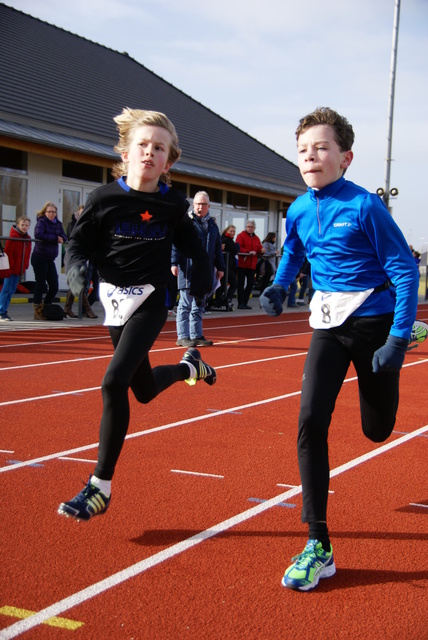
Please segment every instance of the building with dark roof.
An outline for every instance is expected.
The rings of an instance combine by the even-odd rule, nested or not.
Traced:
[[[7,236],[18,215],[27,214],[35,222],[35,213],[48,199],[58,203],[58,212],[65,228],[73,212],[94,188],[111,179],[110,169],[117,156],[113,149],[117,141],[114,117],[125,107],[154,110],[166,113],[177,129],[182,155],[171,171],[173,185],[185,192],[191,201],[196,190],[204,189],[210,194],[211,212],[221,229],[230,224],[236,224],[238,232],[242,230],[248,217],[256,219],[258,235],[263,239],[269,230],[281,233],[283,219],[290,203],[306,189],[296,166],[258,141],[167,82],[124,53],[114,51],[0,3],[0,236]],[[60,285],[66,285],[63,276]]]

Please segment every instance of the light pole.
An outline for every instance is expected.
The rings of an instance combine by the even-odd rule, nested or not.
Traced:
[[[394,188],[390,189],[391,156],[392,142],[393,119],[395,86],[395,82],[397,55],[398,37],[400,10],[400,0],[395,0],[395,6],[393,32],[391,59],[390,84],[388,121],[387,142],[384,189],[380,188],[377,191],[378,195],[382,196],[386,206],[389,211],[389,201],[390,195],[394,197],[398,195],[398,189]]]

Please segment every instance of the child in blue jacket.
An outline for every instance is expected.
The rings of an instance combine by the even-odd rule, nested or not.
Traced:
[[[373,443],[385,441],[393,431],[398,405],[400,371],[412,332],[418,297],[418,275],[411,252],[400,230],[380,198],[343,177],[353,158],[354,131],[347,120],[329,108],[319,108],[300,120],[296,133],[299,170],[309,190],[290,206],[286,221],[286,237],[282,257],[273,285],[265,290],[261,297],[261,305],[269,315],[280,315],[288,288],[307,255],[310,264],[315,293],[312,299],[310,323],[314,330],[304,368],[298,431],[298,457],[303,499],[302,521],[308,523],[309,539],[305,548],[286,571],[282,581],[283,586],[303,591],[316,587],[320,578],[332,576],[336,571],[327,525],[327,501],[329,484],[328,431],[336,400],[350,364],[354,364],[358,378],[362,430]]]

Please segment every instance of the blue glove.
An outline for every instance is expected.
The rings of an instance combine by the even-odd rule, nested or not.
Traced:
[[[407,339],[401,338],[391,335],[389,335],[384,346],[375,351],[372,361],[373,372],[397,372],[401,369],[408,346],[409,342]]]
[[[74,296],[78,297],[84,290],[86,286],[86,278],[87,270],[85,265],[75,265],[70,268],[67,274],[67,282],[70,290]]]
[[[264,290],[259,299],[261,306],[266,313],[271,316],[279,316],[283,310],[282,306],[286,298],[286,290],[280,285],[273,285],[268,287]]]

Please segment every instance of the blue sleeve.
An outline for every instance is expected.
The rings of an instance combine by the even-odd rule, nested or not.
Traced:
[[[289,209],[289,213],[286,220],[286,238],[283,247],[283,251],[274,280],[273,284],[279,284],[287,291],[289,286],[294,280],[305,259],[305,249],[298,235],[294,224],[292,215]]]
[[[396,300],[394,312],[394,321],[390,333],[397,337],[408,339],[415,319],[418,300],[419,276],[411,251],[401,231],[379,197],[370,193],[365,200],[361,210],[361,223],[362,227],[376,251],[380,264],[395,287],[396,295]]]

